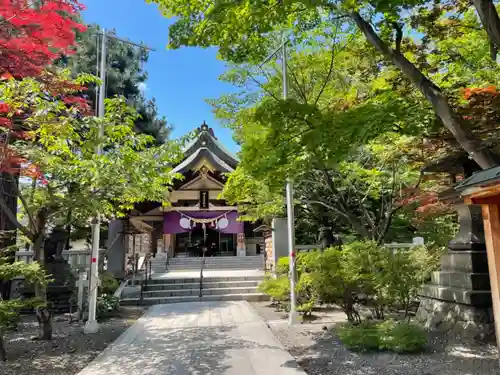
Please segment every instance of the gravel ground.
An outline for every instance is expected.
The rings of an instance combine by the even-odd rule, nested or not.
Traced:
[[[267,321],[269,326],[276,336],[296,359],[298,363],[308,375],[450,375],[500,375],[497,350],[491,345],[476,346],[447,343],[434,336],[430,338],[431,346],[427,352],[417,355],[402,355],[391,353],[353,353],[344,347],[331,329],[338,323],[345,321],[342,311],[334,309],[320,311],[316,320],[292,327],[288,326],[283,314],[275,311],[268,303],[253,303],[252,307]]]
[[[143,310],[139,308],[128,308],[121,308],[120,315],[101,323],[99,333],[88,335],[83,335],[83,324],[79,322],[70,323],[68,318],[64,316],[58,316],[54,318],[53,329],[53,340],[49,342],[45,341],[37,341],[30,339],[37,334],[37,322],[31,317],[23,318],[23,322],[15,332],[8,332],[5,336],[5,343],[8,361],[0,364],[0,375],[75,375],[89,363],[112,342],[116,339],[142,315]]]

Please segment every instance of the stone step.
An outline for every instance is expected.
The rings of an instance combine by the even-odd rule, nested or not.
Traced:
[[[257,287],[261,280],[237,281],[210,282],[206,282],[204,278],[203,286],[208,289],[213,288],[222,288],[245,287]],[[148,291],[165,290],[195,289],[199,287],[199,281],[196,283],[190,283],[168,284],[154,284],[148,286]]]
[[[205,260],[205,264],[227,264],[248,263],[263,263],[263,259],[259,257],[254,259],[246,257],[237,257],[229,259],[216,259],[208,258]],[[183,259],[177,260],[172,258],[168,263],[169,264],[200,264],[201,266],[202,260],[200,259],[187,260]]]
[[[461,272],[441,271],[437,271],[431,273],[431,284],[442,286],[446,286],[451,287],[464,289],[479,290],[490,290],[490,285],[489,274],[485,273],[469,273]]]
[[[211,261],[236,260],[248,260],[263,259],[263,255],[250,255],[248,256],[209,256],[205,257],[206,262],[207,261]],[[203,257],[171,257],[170,259],[169,257],[169,262],[176,261],[201,261]]]
[[[419,294],[425,297],[428,297],[444,301],[455,301],[453,302],[469,305],[473,305],[479,307],[489,307],[492,303],[490,290],[469,290],[465,289],[429,284],[422,286]]]
[[[263,263],[259,262],[225,262],[221,263],[205,263],[203,268],[214,267],[237,267],[242,266],[249,267],[257,267],[255,268],[263,267]],[[193,268],[200,269],[202,265],[201,263],[171,263],[166,266],[168,268]],[[154,266],[160,268],[165,266]]]
[[[263,258],[259,257],[254,258],[252,257],[235,257],[233,258],[206,258],[205,261],[206,264],[213,263],[239,263],[246,262],[250,263],[254,262],[257,263],[263,261]],[[172,264],[201,264],[202,260],[198,258],[190,259],[177,259],[173,258],[167,263]],[[159,262],[155,264],[160,264]]]
[[[263,280],[263,276],[260,276],[255,276],[206,276],[202,279],[204,283],[220,282],[255,281],[259,282]],[[165,285],[172,284],[176,284],[199,283],[200,280],[199,277],[187,277],[189,278],[181,277],[177,278],[173,277],[172,278],[156,279],[148,280],[149,285],[161,284]],[[132,285],[140,285],[142,281],[139,279],[134,280],[130,280]]]
[[[164,297],[187,296],[199,296],[199,285],[198,288],[190,289],[168,290],[147,291],[143,292],[144,298],[155,297]],[[250,294],[257,293],[257,287],[255,286],[253,287],[240,287],[222,288],[218,288],[202,289],[202,295],[223,295],[246,294]]]
[[[140,305],[147,306],[159,304],[179,303],[186,302],[215,301],[236,301],[240,300],[247,301],[265,301],[269,300],[269,296],[259,293],[249,293],[247,294],[237,294],[215,295],[206,295],[200,298],[199,296],[170,297],[155,297],[143,298],[142,302],[139,298],[126,298],[121,300],[121,305]]]
[[[263,270],[263,266],[251,265],[209,265],[204,267],[204,270]],[[180,266],[169,266],[166,270],[176,272],[183,271],[200,271],[200,267]]]

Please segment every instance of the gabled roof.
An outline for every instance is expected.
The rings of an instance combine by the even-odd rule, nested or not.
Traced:
[[[235,169],[216,155],[216,154],[206,147],[200,147],[193,153],[185,159],[173,169],[173,173],[185,173],[190,169],[194,167],[198,160],[202,159],[204,157],[208,159],[211,163],[219,167],[221,172],[231,172]]]
[[[238,163],[237,157],[230,152],[215,136],[213,129],[209,128],[207,124],[203,123],[197,130],[197,134],[195,138],[190,142],[186,145],[184,152],[185,157],[188,158],[193,154],[197,152],[201,148],[206,148],[208,149],[221,160],[222,160],[233,169],[235,168]]]

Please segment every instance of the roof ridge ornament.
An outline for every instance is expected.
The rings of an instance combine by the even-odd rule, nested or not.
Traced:
[[[207,125],[205,120],[204,120],[200,128],[200,129],[202,132],[205,131],[209,131],[209,129],[208,125]]]

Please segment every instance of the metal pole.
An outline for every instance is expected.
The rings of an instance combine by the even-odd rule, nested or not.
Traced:
[[[98,271],[100,232],[100,218],[98,213],[92,222],[92,245],[90,269],[89,297],[89,309],[88,320],[84,328],[85,333],[95,333],[99,331],[99,325],[96,318],[97,299],[98,291],[98,282],[99,278]],[[98,116],[102,119],[105,114],[105,109],[104,102],[106,94],[106,32],[103,28],[102,33],[101,58],[100,75],[101,85],[99,91]],[[104,134],[104,125],[102,121],[99,126],[99,138],[102,138]],[[99,156],[102,152],[102,148],[100,142],[96,148],[96,152]]]
[[[287,217],[288,236],[290,280],[290,300],[289,325],[291,325],[299,323],[299,317],[296,308],[296,304],[297,300],[296,295],[296,268],[295,239],[294,216],[294,203],[293,182],[288,178],[286,186],[286,195]],[[282,47],[282,69],[283,91],[283,99],[286,100],[288,96],[287,58],[286,41],[284,39]]]

